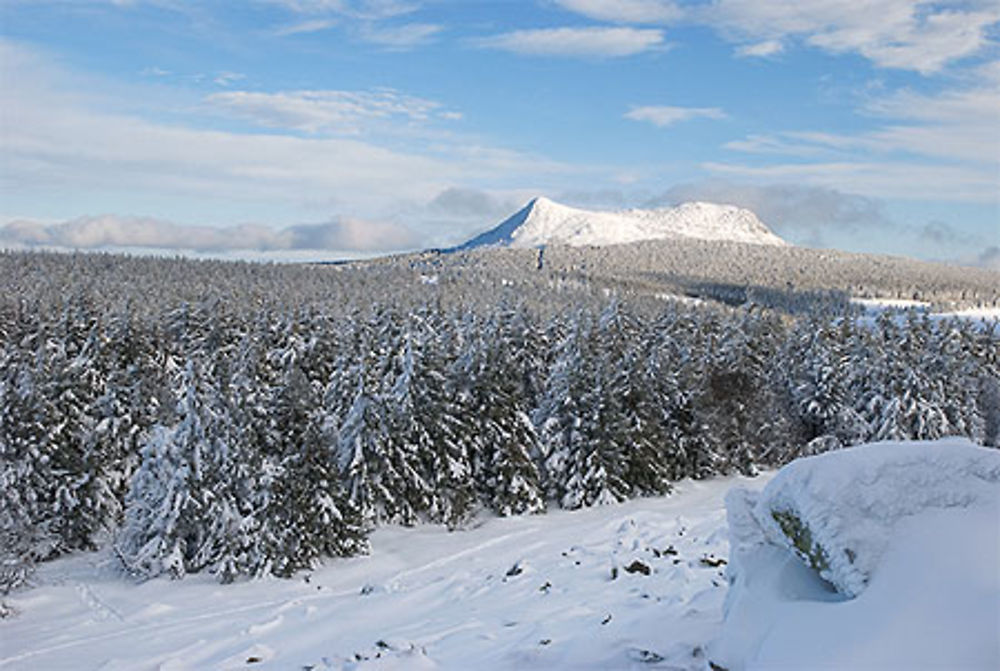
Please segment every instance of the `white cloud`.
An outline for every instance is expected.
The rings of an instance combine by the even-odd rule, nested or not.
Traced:
[[[272,4],[281,6],[290,11],[305,14],[337,14],[355,18],[368,19],[380,19],[393,17],[411,13],[419,7],[419,3],[401,0],[264,0]]]
[[[345,27],[354,38],[392,50],[407,50],[433,42],[436,35],[443,30],[443,26],[430,23],[407,23],[391,26],[383,25],[385,20],[409,14],[420,8],[420,3],[395,0],[261,0],[280,6],[296,14],[318,17],[274,29],[274,34],[284,36],[323,31],[340,24],[342,18]]]
[[[757,45],[795,38],[809,45],[834,53],[858,53],[878,66],[913,70],[926,74],[939,71],[950,63],[978,52],[989,43],[989,29],[1000,20],[1000,11],[995,2],[973,0],[955,8],[927,0],[784,0],[763,3],[758,0],[717,0],[691,10],[688,19],[716,27],[732,41],[751,44],[744,50],[751,50]]]
[[[864,194],[915,200],[961,201],[999,204],[998,177],[1000,165],[1000,84],[990,77],[991,67],[976,68],[973,75],[959,80],[960,85],[932,94],[903,90],[868,98],[858,112],[876,120],[875,128],[853,133],[799,130],[756,135],[727,143],[724,148],[745,153],[793,157],[797,160],[764,166],[716,163],[707,166],[715,173],[766,181],[794,180]]]
[[[248,224],[223,228],[201,225],[184,225],[154,218],[111,215],[81,217],[55,224],[26,220],[13,221],[0,228],[0,242],[21,247],[41,246],[74,249],[136,248],[214,252],[242,250],[267,251],[327,250],[360,252],[393,251],[412,248],[418,245],[417,235],[404,226],[391,222],[354,219],[337,219],[322,223],[296,225],[277,230],[259,224]]]
[[[784,51],[784,46],[782,42],[778,40],[765,40],[765,41],[744,45],[739,47],[736,52],[739,57],[758,57],[763,58],[776,55]]]
[[[440,103],[407,95],[391,90],[359,91],[320,90],[316,91],[296,91],[272,93],[237,91],[214,94],[205,99],[208,104],[231,115],[264,127],[299,131],[308,133],[357,134],[373,120],[396,119],[418,122],[427,121],[435,113],[442,118]]]
[[[391,49],[404,50],[431,43],[434,37],[443,30],[442,26],[436,24],[416,23],[412,23],[391,27],[383,27],[372,25],[363,26],[358,34],[365,41]]]
[[[811,157],[828,153],[824,147],[789,139],[782,134],[775,135],[757,134],[752,134],[741,140],[736,140],[725,143],[722,147],[735,151],[760,154],[770,154],[790,156]]]
[[[681,122],[699,118],[716,119],[726,119],[726,115],[720,108],[702,108],[667,106],[640,106],[631,108],[623,117],[631,120],[648,122],[660,127],[664,127]]]
[[[934,95],[920,94],[905,90],[870,102],[867,108],[869,112],[896,122],[870,134],[871,139],[888,150],[903,150],[921,155],[980,162],[991,166],[995,172],[1000,168],[1000,86],[989,82],[986,86],[944,91]]]
[[[996,173],[971,166],[894,161],[865,160],[861,159],[830,162],[769,164],[765,166],[715,162],[703,163],[702,168],[718,175],[763,183],[795,183],[824,187],[877,198],[931,201],[993,203],[997,201]]]
[[[444,111],[437,105],[392,92],[360,92],[352,106],[339,97],[312,99],[289,95],[287,110],[263,93],[254,123],[291,126],[325,133],[345,118],[364,129],[366,123],[383,123],[379,133],[392,141],[384,144],[343,137],[294,136],[283,132],[229,132],[143,119],[138,114],[146,90],[131,90],[126,98],[129,114],[113,111],[124,95],[121,86],[82,76],[55,65],[37,52],[0,40],[0,80],[4,84],[3,131],[0,135],[0,184],[8,213],[65,220],[86,212],[132,210],[181,221],[208,216],[221,223],[252,219],[286,223],[312,209],[379,220],[399,202],[424,202],[454,184],[489,184],[498,189],[559,183],[585,175],[598,180],[599,168],[559,163],[542,156],[491,146],[480,139],[434,130],[411,137],[404,130]],[[238,98],[226,99],[248,116],[251,105]]]
[[[768,135],[758,135],[727,143],[726,148],[745,152],[808,156],[843,154],[856,150],[885,155],[904,154],[980,164],[995,172],[1000,166],[1000,92],[1000,87],[987,82],[986,86],[945,90],[933,95],[904,90],[868,100],[860,111],[887,120],[881,128],[854,134],[842,134],[814,131],[781,132]]]
[[[483,221],[491,221],[505,218],[517,210],[523,204],[522,199],[509,195],[500,195],[477,189],[465,187],[450,187],[437,195],[426,206],[428,212],[435,215],[459,218],[471,218]]]
[[[275,34],[279,36],[288,36],[300,34],[305,34],[324,31],[337,25],[337,21],[333,19],[311,19],[313,20],[302,21],[279,28],[275,30]]]
[[[566,9],[596,20],[624,23],[668,23],[683,17],[683,10],[673,0],[556,0],[558,4]]]
[[[695,183],[677,185],[668,190],[655,204],[673,204],[686,201],[705,201],[736,205],[752,210],[769,226],[775,229],[778,234],[797,242],[819,245],[823,244],[829,234],[840,234],[892,228],[894,224],[888,217],[880,200],[872,197],[842,192],[828,187],[787,184],[755,185],[751,184],[736,184],[725,181],[704,181]]]
[[[226,71],[218,73],[213,79],[213,82],[217,85],[223,87],[227,87],[236,82],[241,81],[246,79],[246,75],[241,73]]]
[[[626,57],[665,46],[663,32],[655,29],[639,29],[624,27],[592,27],[576,28],[555,28],[513,31],[484,38],[477,42],[481,47],[501,50],[524,55],[579,57]]]
[[[370,252],[375,251],[381,252],[411,249],[419,246],[420,242],[417,235],[405,226],[394,222],[366,220],[355,218],[340,218],[326,223],[295,225],[278,232],[279,240],[287,235],[289,239],[289,250],[346,250]]]
[[[880,116],[899,119],[961,124],[973,124],[981,127],[984,123],[1000,123],[1000,82],[960,89],[949,89],[935,95],[920,94],[907,90],[903,90],[891,95],[873,99],[867,103],[867,110]]]
[[[1000,8],[994,0],[963,0],[959,2],[938,2],[934,0],[721,0],[682,3],[665,0],[555,0],[563,8],[593,19],[622,23],[667,25],[682,23],[712,27],[728,40],[737,44],[736,55],[743,57],[773,56],[785,49],[791,40],[835,54],[857,53],[880,67],[912,70],[925,74],[938,72],[953,62],[977,53],[991,43],[990,34],[1000,20]]]

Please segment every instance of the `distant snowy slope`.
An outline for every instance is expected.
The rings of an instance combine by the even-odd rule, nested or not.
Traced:
[[[787,243],[768,229],[751,211],[734,206],[699,202],[684,203],[676,207],[647,210],[635,209],[613,212],[590,211],[569,207],[539,196],[496,227],[474,238],[457,249],[467,249],[486,246],[533,247],[556,244],[575,246],[597,246],[677,238],[691,238],[783,246]]]

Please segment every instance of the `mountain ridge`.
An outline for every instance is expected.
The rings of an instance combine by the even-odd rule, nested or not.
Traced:
[[[540,247],[553,244],[573,246],[602,246],[652,240],[687,238],[728,241],[788,247],[787,242],[775,234],[749,210],[735,206],[703,202],[688,202],[672,207],[652,209],[631,209],[616,211],[592,211],[563,205],[544,197],[536,197],[498,225],[476,236],[453,249],[459,251],[483,247]]]

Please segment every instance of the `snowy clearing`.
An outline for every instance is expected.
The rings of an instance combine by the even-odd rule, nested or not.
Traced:
[[[928,313],[933,319],[946,319],[957,318],[985,322],[1000,320],[1000,307],[994,307],[982,306],[944,312],[930,312],[931,303],[927,301],[907,299],[883,298],[865,298],[853,297],[850,302],[863,308],[867,314],[873,315],[889,310],[894,310],[898,311],[911,310]]]
[[[947,318],[954,317],[987,322],[993,320],[1000,320],[1000,307],[977,307],[951,312],[935,313],[934,317]]]
[[[123,581],[107,554],[85,554],[41,566],[35,588],[6,599],[19,615],[0,624],[3,641],[0,669],[303,669],[554,669],[704,669],[703,645],[718,635],[727,584],[722,576],[729,547],[722,498],[731,485],[765,481],[764,477],[680,482],[673,496],[635,500],[618,505],[518,518],[491,518],[467,531],[449,532],[441,527],[383,528],[372,534],[372,556],[333,561],[310,575],[287,581],[276,579],[222,586],[209,575],[191,576],[181,582],[162,578],[135,585]]]
[[[731,671],[746,669],[1000,669],[1000,451],[978,447],[963,439],[952,438],[933,442],[878,443],[799,460],[782,469],[761,493],[736,488],[727,497],[732,544],[728,577],[734,582],[727,597],[724,635],[710,647],[712,659]]]
[[[930,303],[926,301],[909,299],[889,298],[885,297],[881,298],[865,298],[853,297],[850,302],[861,306],[869,311],[876,312],[888,309],[913,309],[925,311],[930,307]]]

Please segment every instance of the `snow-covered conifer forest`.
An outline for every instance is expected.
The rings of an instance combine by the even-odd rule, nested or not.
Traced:
[[[4,253],[0,258],[3,293],[1,317],[0,448],[3,457],[0,516],[6,587],[22,581],[34,562],[111,543],[126,572],[143,577],[209,571],[223,581],[268,574],[286,577],[327,557],[364,553],[368,532],[382,523],[462,525],[483,509],[505,516],[595,505],[670,492],[673,481],[779,466],[805,454],[871,441],[965,436],[982,445],[996,445],[1000,434],[1000,351],[996,324],[938,318],[917,311],[864,313],[847,300],[849,293],[920,298],[942,305],[996,304],[996,274],[906,261],[800,249],[702,243],[649,244],[612,249],[495,250],[458,255],[427,254],[332,266],[233,263],[76,254]]]

